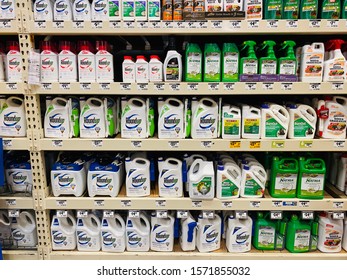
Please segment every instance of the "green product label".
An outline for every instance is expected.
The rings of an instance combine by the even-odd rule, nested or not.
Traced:
[[[245,185],[245,189],[244,191],[245,195],[252,196],[257,196],[262,195],[263,191],[263,188],[253,179],[252,178],[248,173],[246,176]]]
[[[286,129],[276,120],[268,114],[266,114],[265,133],[265,137],[277,138],[286,134]]]
[[[130,17],[134,17],[134,2],[131,1],[127,2],[126,0],[124,1],[123,2],[123,17],[127,18]]]
[[[277,250],[285,248],[284,247],[284,237],[283,235],[278,233],[276,236],[276,248]]]
[[[303,19],[316,19],[318,11],[316,10],[318,9],[316,0],[303,0],[301,4],[301,10],[302,12],[300,18]]]
[[[270,0],[268,1],[267,2],[267,10],[269,13],[269,15],[265,17],[268,19],[281,19],[282,5],[282,0]]]
[[[260,128],[260,119],[244,119],[244,133],[247,134],[259,134]]]
[[[277,173],[276,175],[275,184],[275,188],[274,193],[277,195],[295,195],[296,191],[297,181],[297,174],[293,173],[284,173],[286,174]]]
[[[304,173],[302,174],[301,183],[301,195],[306,196],[312,196],[314,197],[319,196],[323,196],[324,194],[324,174],[308,174]]]
[[[154,18],[159,18],[160,16],[160,1],[149,1],[148,4],[148,17],[149,19]]]
[[[192,185],[194,194],[199,195],[205,196],[206,195],[211,191],[212,182],[212,178],[210,177],[204,177],[202,180],[197,183],[193,183]]]
[[[146,16],[146,6],[147,2],[143,0],[138,0],[136,1],[135,2],[135,16],[138,17],[142,17]]]
[[[233,119],[233,115],[227,114],[229,113],[224,113],[223,116],[223,124],[224,134],[229,135],[239,135],[240,133],[240,119]]]
[[[337,19],[339,19],[340,15],[340,7],[339,2],[334,0],[335,1],[330,1],[325,4],[322,8],[322,18]]]
[[[202,68],[201,70],[202,62],[202,55],[199,53],[195,53],[191,52],[193,53],[188,53],[187,59],[187,63],[186,76],[187,81],[201,81],[202,77]]]
[[[317,250],[318,238],[319,237],[315,235],[311,235],[311,239],[310,242],[311,242],[310,246],[310,250],[313,251]]]
[[[238,80],[238,72],[239,62],[238,55],[237,53],[227,52],[225,54],[224,52],[223,69],[223,81],[233,81]]]
[[[120,1],[118,0],[109,0],[109,16],[112,17],[119,17],[120,15],[120,11],[119,7],[120,5]]]
[[[216,52],[212,52],[210,53],[206,53],[205,64],[205,72],[204,79],[207,81],[220,81],[220,70],[221,64],[220,53]]]
[[[274,249],[275,245],[275,228],[268,226],[261,226],[259,227],[258,238],[258,245],[259,249]]]
[[[312,136],[314,132],[314,128],[308,123],[303,119],[301,118],[296,114],[294,114],[294,137],[303,137]]]
[[[297,251],[307,251],[309,250],[310,236],[310,231],[308,230],[296,230],[295,235],[294,246],[294,250]]]
[[[230,180],[224,175],[222,175],[222,195],[220,196],[225,197],[238,196],[239,190],[239,188]]]

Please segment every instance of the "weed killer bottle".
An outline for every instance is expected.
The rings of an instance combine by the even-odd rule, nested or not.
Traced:
[[[40,58],[40,70],[41,74],[40,78],[42,83],[45,83],[58,82],[58,58],[57,54],[53,51],[53,46],[50,41],[43,41],[41,44],[41,48],[42,50]]]
[[[9,50],[6,57],[6,78],[7,82],[21,82],[22,80],[22,73],[23,69],[22,68],[22,59],[21,54],[19,48],[19,43],[14,41],[10,41],[12,42],[8,42],[8,50]]]
[[[61,41],[60,44],[60,50],[61,50],[58,56],[59,72],[59,82],[76,82],[77,80],[77,59],[75,54],[71,50],[71,43],[68,41]]]
[[[180,82],[182,79],[182,57],[175,49],[175,43],[174,38],[170,38],[169,49],[166,56],[164,63],[164,81],[167,82]]]

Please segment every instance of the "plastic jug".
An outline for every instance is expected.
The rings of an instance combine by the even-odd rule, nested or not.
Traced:
[[[5,64],[6,68],[6,78],[7,82],[22,82],[23,67],[22,62],[22,56],[20,51],[19,44],[18,42],[10,41],[11,42],[7,42],[8,48],[9,50],[6,56]]]
[[[53,13],[53,17],[54,21],[71,21],[72,19],[72,12],[71,1],[69,0],[56,0],[54,4]]]
[[[0,245],[1,243],[2,247],[6,247],[11,245],[11,224],[10,220],[8,216],[8,211],[6,210],[0,210]]]
[[[89,213],[87,217],[77,218],[76,237],[77,235],[77,247],[78,251],[89,251],[91,252],[96,251],[100,251],[101,247],[101,240],[100,236],[101,226],[99,218],[95,214]]]
[[[288,138],[293,139],[312,139],[314,138],[317,120],[317,114],[313,108],[307,105],[299,104],[290,104],[287,108],[289,112],[290,118],[288,136]]]
[[[117,157],[104,157],[100,156],[93,162],[91,164],[88,171],[88,193],[91,198],[97,195],[116,197],[118,195],[119,191],[122,186],[124,178],[124,163]]]
[[[289,123],[289,119],[290,119],[288,111],[282,106],[275,104],[270,104],[266,103],[261,106],[262,116],[262,120],[261,139],[286,139],[288,131]]]
[[[53,1],[51,0],[35,0],[33,7],[34,19],[36,21],[53,21]]]
[[[247,219],[238,219],[231,215],[229,215],[227,221],[226,242],[226,246],[229,252],[237,253],[246,252],[251,250],[252,227],[253,221],[248,215]]]
[[[243,167],[242,174],[240,192],[240,196],[243,197],[253,197],[251,198],[259,197],[263,197],[264,192],[265,190],[265,186],[267,178],[267,175],[265,169],[261,166],[253,164],[254,165],[246,165]]]
[[[298,216],[293,214],[287,226],[286,241],[286,248],[289,252],[294,253],[301,253],[308,252],[310,247],[311,232],[311,228],[310,224],[306,221],[299,220]]]
[[[158,179],[159,197],[183,197],[183,186],[182,167],[182,163],[180,160],[173,158],[168,158],[165,160],[162,158],[158,158],[158,166],[159,174]]]
[[[149,221],[145,214],[141,213],[140,214],[139,218],[132,218],[128,217],[126,227],[126,247],[127,251],[132,251],[141,252],[145,251],[145,252],[149,251],[150,245],[150,233],[151,229]]]
[[[317,246],[320,251],[326,253],[336,253],[341,251],[342,246],[343,224],[343,220],[334,220],[331,213],[324,212],[319,215],[319,225],[318,244]]]
[[[122,104],[121,127],[121,138],[148,138],[147,129],[147,119],[146,100],[139,98],[132,98],[128,100],[122,100]]]
[[[19,218],[12,218],[11,223],[11,234],[16,246],[21,247],[33,247],[37,245],[37,233],[35,216],[31,213],[27,211],[23,211],[19,214]]]
[[[240,193],[241,177],[241,169],[234,163],[228,162],[224,164],[218,164],[217,168],[216,181],[216,197],[219,199],[226,199],[235,198],[239,197]]]
[[[203,218],[201,213],[198,218],[197,234],[196,241],[196,245],[199,252],[209,252],[214,251],[220,249],[221,241],[221,219],[218,214],[214,214],[214,218]]]
[[[74,0],[72,9],[73,13],[73,20],[76,21],[91,21],[91,6],[89,1],[87,0]]]
[[[337,185],[338,169],[340,170],[339,166],[339,162],[341,157],[341,154],[339,153],[330,153],[330,158],[329,163],[330,169],[329,176],[329,180],[331,184],[336,186]]]
[[[102,250],[108,252],[124,252],[126,244],[126,234],[125,236],[126,226],[124,220],[119,214],[114,214],[114,217],[103,217],[101,227]]]
[[[254,107],[246,105],[241,105],[242,107],[242,126],[241,124],[242,130],[241,128],[242,134],[242,138],[249,139],[258,139],[260,138],[261,116],[261,112],[259,108]]]
[[[192,116],[191,131],[191,135],[193,139],[206,139],[217,138],[218,134],[218,122],[219,118],[218,109],[218,105],[213,99],[207,98],[203,98],[199,100],[195,99],[192,100]]]
[[[222,110],[222,138],[225,139],[240,139],[241,137],[241,111],[239,107],[228,105],[223,105]]]
[[[335,166],[334,168],[337,172],[337,179],[336,186],[340,191],[344,192],[347,190],[346,186],[347,180],[346,174],[347,176],[347,154],[343,154],[339,160],[338,162],[338,166]]]
[[[275,250],[276,230],[276,222],[272,220],[269,219],[269,213],[268,213],[264,215],[262,212],[258,212],[254,222],[253,246],[257,249],[260,250]]]
[[[105,138],[106,136],[105,114],[105,110],[104,103],[101,99],[92,97],[84,101],[80,102],[81,107],[80,122],[80,138]]]
[[[300,74],[300,81],[305,82],[317,83],[322,82],[323,73],[324,51],[324,43],[314,43],[312,44],[303,46],[301,51]]]
[[[189,197],[193,199],[213,199],[215,194],[215,176],[214,171],[213,162],[209,161],[204,161],[200,159],[196,159],[192,164],[189,169],[188,174],[188,181]]]
[[[166,100],[158,99],[158,139],[170,139],[177,138],[181,139],[185,138],[185,115],[184,104],[181,100],[174,98],[167,98]]]
[[[153,212],[151,216],[151,244],[150,248],[154,251],[161,252],[173,251],[174,239],[174,221],[175,221],[174,217],[169,214],[168,214],[167,218],[160,218],[156,217],[156,212]]]
[[[126,177],[126,195],[130,197],[135,197],[150,196],[150,161],[142,157],[138,157],[132,158],[129,157],[125,159]]]
[[[52,218],[51,228],[52,244],[52,250],[74,250],[77,244],[76,237],[76,219],[72,214],[68,212],[67,217],[59,217],[55,214]]]
[[[93,0],[92,2],[91,9],[91,13],[92,21],[108,21],[109,19],[109,1],[107,0]]]
[[[189,192],[189,186],[187,176],[188,176],[188,172],[191,166],[195,159],[199,159],[199,158],[205,161],[207,161],[207,159],[204,155],[198,154],[193,154],[189,156],[187,155],[189,154],[185,154],[184,157],[184,159],[182,163],[183,178],[184,184],[184,190],[187,192]]]
[[[181,248],[184,251],[194,251],[196,247],[196,241],[197,223],[193,216],[192,216],[190,212],[188,212],[188,217],[184,219],[181,219],[181,224],[180,235],[179,240]]]
[[[27,128],[26,125],[25,109],[24,104],[24,99],[17,97],[13,97],[6,98],[6,100],[2,97],[0,97],[1,101],[0,116],[0,136],[6,137],[10,136],[11,137],[25,137]]]

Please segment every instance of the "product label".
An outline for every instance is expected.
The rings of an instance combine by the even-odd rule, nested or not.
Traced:
[[[173,169],[171,173],[169,169],[163,169],[160,173],[159,184],[159,188],[160,196],[178,196],[180,195],[182,190],[179,185],[182,181],[182,179],[177,177],[174,170]]]
[[[77,81],[77,65],[76,56],[74,55],[59,55],[59,81],[65,82],[68,81]]]
[[[168,62],[166,70],[166,80],[169,81],[179,81],[179,66],[178,59],[176,58],[171,58]]]
[[[265,129],[265,137],[278,138],[283,137],[286,133],[286,129],[275,119],[269,114],[267,112],[266,116]]]
[[[270,15],[270,18],[281,19],[282,15],[282,0],[268,0],[267,3],[267,10]]]
[[[102,244],[104,248],[108,249],[117,250],[124,250],[124,235],[122,236],[117,236],[112,234],[112,232],[104,230],[101,233],[102,240]]]
[[[235,182],[233,182],[229,179],[223,174],[222,176],[222,180],[221,184],[222,192],[221,194],[222,198],[226,198],[236,196],[238,196],[239,192],[239,190],[238,186],[233,183]]]
[[[276,235],[276,249],[283,249],[284,247],[284,236],[282,234],[278,233]]]
[[[258,60],[254,59],[245,59],[244,61],[243,59],[242,70],[241,72],[244,74],[248,74],[251,75],[259,73],[258,72]]]
[[[204,114],[203,108],[199,108],[196,113],[193,117],[193,121],[191,122],[197,122],[197,125],[193,127],[197,135],[197,138],[210,138],[210,137],[214,138],[216,137],[217,129],[217,125],[218,113],[216,112],[205,112]]]
[[[113,178],[110,176],[104,173],[99,173],[101,174],[92,174],[92,181],[91,183],[92,191],[98,194],[102,194],[107,195],[111,194],[112,190],[114,189],[114,185]]]
[[[239,0],[224,0],[224,11],[228,12],[241,11],[243,7],[242,2],[241,4]]]
[[[88,18],[90,19],[90,13],[91,15],[90,6],[85,2],[88,0],[80,0],[74,2],[74,8],[75,12],[73,13],[74,15],[74,20],[78,21],[82,21]]]
[[[78,62],[79,72],[78,70],[79,77],[79,81],[82,82],[93,82],[96,80],[95,71],[95,60],[94,55],[79,55],[78,58]]]
[[[147,1],[143,0],[136,0],[135,3],[135,17],[146,17],[147,15]]]
[[[147,81],[149,80],[148,73],[148,65],[146,64],[136,64],[136,78],[137,82],[142,81]]]
[[[165,114],[169,109],[167,105],[164,105],[161,112],[160,117],[160,121],[159,123],[161,124],[159,128],[160,130],[160,138],[179,138],[182,134],[182,128],[183,124],[182,120],[184,115],[172,113],[168,114]]]
[[[227,52],[225,54],[224,52],[223,69],[223,80],[226,81],[237,81],[238,79],[238,74],[239,60],[238,55],[237,53]]]
[[[210,225],[205,225],[203,229],[202,229],[204,234],[204,238],[202,241],[203,244],[202,245],[203,248],[209,251],[212,251],[218,249],[220,246],[220,231],[215,228],[214,226]]]
[[[308,174],[304,173],[302,176],[301,183],[301,195],[306,196],[323,196],[324,194],[324,174]]]
[[[53,174],[53,180],[52,185],[56,192],[60,194],[62,193],[66,193],[73,194],[77,192],[78,185],[75,176],[69,173],[65,173],[63,172],[61,173],[57,173]],[[82,187],[81,184],[80,187]]]
[[[127,247],[134,249],[148,246],[148,243],[149,241],[147,237],[143,237],[140,235],[135,231],[127,231],[127,243],[128,243]]]
[[[152,231],[151,235],[154,235],[154,239],[152,236],[151,248],[154,248],[161,251],[169,251],[171,246],[172,246],[172,241],[170,237],[171,236],[169,232],[165,230],[162,230],[158,229],[158,231],[154,233]]]
[[[296,75],[296,61],[292,60],[282,60],[281,62],[280,60],[279,74],[288,75]]]
[[[159,63],[155,64],[151,64],[150,62],[149,67],[149,80],[152,82],[159,82],[163,80],[162,73],[162,65]]]
[[[135,64],[129,64],[123,63],[123,82],[135,82]]]
[[[236,136],[240,135],[240,119],[235,119],[234,120],[233,115],[229,115],[228,113],[224,113],[223,116],[223,130],[225,135],[229,135],[231,136],[236,135]]]
[[[244,133],[247,134],[259,134],[260,128],[260,119],[249,119],[245,118],[247,119],[243,119],[244,124]]]
[[[113,56],[108,54],[104,55],[100,54],[102,55],[96,55],[96,81],[99,82],[105,81],[108,82],[113,81],[114,77],[113,66]]]
[[[263,187],[258,184],[248,173],[246,176],[245,185],[244,194],[248,196],[262,196],[263,192],[264,192]]]
[[[113,18],[117,19],[120,19],[120,0],[109,0],[109,16],[112,21]]]
[[[327,129],[330,134],[337,135],[345,135],[347,121],[347,117],[343,111],[342,113],[340,106],[336,106],[332,105],[329,111],[329,119],[327,120],[329,123],[327,127]]]
[[[335,19],[339,19],[340,17],[340,5],[339,1],[333,0],[328,0],[330,1],[325,1],[325,3],[322,7],[322,17],[324,18]]]
[[[234,238],[234,242],[231,243],[232,251],[234,252],[236,251],[245,252],[245,251],[250,249],[251,243],[251,235],[247,228],[237,226],[239,227],[235,227],[231,233],[233,238]]]
[[[305,55],[304,60],[306,65],[305,70],[304,69],[305,76],[310,77],[319,77],[322,75],[323,65],[323,54],[322,54],[316,53],[318,54],[309,54]],[[301,65],[304,66],[305,66],[305,65]]]
[[[325,236],[323,237],[324,243],[324,247],[329,250],[336,250],[337,248],[341,248],[342,234],[343,233],[333,228],[335,226],[327,224],[325,230]]]
[[[90,249],[92,248],[96,248],[96,247],[98,243],[99,236],[97,237],[93,237],[89,235],[88,234],[88,233],[82,230],[77,230],[77,238],[78,246],[82,248],[86,248]]]
[[[314,128],[307,122],[297,114],[295,112],[294,117],[294,137],[308,137],[313,135],[314,133]]]
[[[189,53],[188,54],[187,59],[186,80],[189,81],[201,81],[202,79],[202,56],[200,53],[196,53],[193,52]]]
[[[150,0],[149,0],[148,5],[148,18],[149,20],[153,19],[157,19],[160,20],[160,1]]]
[[[329,68],[328,81],[343,81],[344,79],[345,70],[346,62],[343,58],[339,59],[335,59],[334,62],[329,64],[328,67]]]
[[[261,19],[262,17],[262,1],[256,0],[250,0],[245,3],[246,13],[247,20],[248,19]]]
[[[297,174],[293,173],[286,173],[284,174],[278,173],[276,174],[275,185],[275,189],[274,193],[277,195],[295,195],[296,193],[297,179]]]
[[[275,60],[262,60],[261,65],[261,73],[259,74],[276,74],[277,72],[277,61]]]
[[[15,17],[15,15],[14,2],[10,0],[1,0],[0,3],[0,8],[1,12],[0,19],[14,19]]]
[[[220,53],[216,52],[212,52],[210,53],[206,53],[205,64],[205,79],[211,81],[220,81],[220,70],[221,64]]]
[[[261,226],[259,227],[258,238],[258,247],[261,249],[274,249],[275,245],[275,230],[273,227],[265,226]]]
[[[56,1],[54,5],[54,19],[58,21],[68,20],[71,19],[71,11],[69,6],[68,5],[66,0],[62,0],[60,1]]]
[[[193,194],[196,198],[196,196],[201,197],[206,197],[211,196],[210,194],[212,186],[212,177],[205,176],[200,181],[196,183],[192,183]]]
[[[64,234],[64,233],[59,230],[52,230],[52,240],[54,248],[65,248],[69,246],[71,246],[74,237],[69,236],[65,235]]]
[[[205,8],[207,12],[218,12],[223,11],[223,3],[222,1],[214,0],[206,0],[205,3],[206,7]]]
[[[10,52],[6,58],[6,62],[7,69],[6,74],[8,83],[9,82],[21,82],[22,80],[22,60],[20,55],[15,54],[11,54],[11,50]]]
[[[299,11],[299,1],[297,0],[287,0],[289,1],[285,1],[283,5],[285,6],[283,8],[284,12],[284,18],[291,19],[298,19]]]
[[[294,250],[299,251],[307,251],[309,250],[310,238],[311,235],[309,230],[296,230],[295,234],[294,249]]]
[[[123,19],[130,18],[134,18],[135,14],[134,16],[134,2],[132,1],[125,1],[127,0],[123,1]]]

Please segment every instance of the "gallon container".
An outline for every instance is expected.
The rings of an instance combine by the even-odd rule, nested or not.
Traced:
[[[237,82],[239,79],[239,51],[235,43],[225,43],[223,44],[222,57],[222,82]],[[234,2],[232,6],[235,10],[235,7],[237,11],[238,7],[238,3],[240,6],[240,1],[227,0],[223,2],[226,6],[226,2]],[[231,9],[230,5],[228,8]]]
[[[222,108],[222,138],[225,139],[240,139],[241,137],[241,111],[239,107],[227,105],[223,105]]]
[[[58,57],[57,53],[53,51],[54,48],[50,41],[42,41],[41,44],[40,65],[40,79],[41,83],[45,83],[58,82],[59,72]],[[69,1],[65,0],[58,0],[55,2],[59,4],[56,5],[60,5],[65,6],[65,4]],[[64,4],[60,4],[61,1]]]
[[[183,197],[183,188],[182,167],[182,163],[180,160],[173,158],[168,158],[165,160],[162,158],[158,158],[158,168],[159,172],[158,179],[159,197]]]
[[[324,43],[314,43],[312,44],[303,46],[301,51],[300,74],[300,82],[306,82],[317,83],[322,82],[323,73],[324,51]]]
[[[189,169],[188,174],[188,181],[189,197],[193,199],[213,199],[215,195],[215,176],[214,171],[213,162],[209,161],[205,161],[201,159],[196,159],[192,164]]]
[[[184,183],[185,182],[184,186],[184,190],[187,192],[189,192],[189,183],[187,177],[188,172],[191,166],[195,159],[199,159],[199,158],[205,161],[207,161],[207,159],[205,156],[198,154],[193,154],[189,156],[186,153],[184,156],[184,159],[182,163],[183,179]]]
[[[211,252],[220,249],[221,237],[221,217],[217,214],[214,215],[214,218],[210,218],[206,219],[202,217],[201,213],[198,218],[197,234],[196,239],[196,245],[199,252]]]
[[[21,212],[17,218],[12,218],[11,223],[11,227],[12,239],[13,239],[16,246],[25,248],[26,247],[33,247],[37,245],[37,232],[35,216],[30,212],[28,211],[21,211]]]
[[[169,252],[173,251],[174,239],[174,222],[175,220],[173,216],[169,215],[165,218],[160,218],[156,217],[156,212],[153,212],[151,218],[151,245],[150,247],[152,251],[163,252]]]
[[[303,158],[300,158],[299,163],[299,173],[298,180],[297,197],[303,199],[323,199],[324,197],[325,177],[326,169],[324,160],[317,158],[311,158],[307,159]]]
[[[252,228],[253,221],[249,216],[245,219],[238,219],[231,215],[229,215],[227,221],[226,241],[226,245],[228,252],[237,253],[247,252],[251,250]]]
[[[17,97],[13,96],[6,99],[0,97],[1,104],[0,105],[0,137],[25,137],[27,128],[26,127],[26,121],[25,112],[24,99]]]
[[[239,197],[240,193],[241,177],[241,169],[234,163],[228,162],[223,164],[218,164],[217,168],[216,179],[216,197],[219,199],[226,199],[235,198]]]
[[[122,65],[122,74],[123,82],[126,83],[134,83],[135,81],[136,69],[135,62],[133,61],[131,56],[124,56],[124,59]]]
[[[317,121],[317,115],[314,109],[308,105],[298,104],[290,104],[287,108],[289,112],[290,120],[289,125],[288,138],[293,139],[313,139],[315,134],[315,130]]]
[[[81,218],[77,218],[77,226],[76,230],[77,242],[77,247],[78,251],[86,251],[93,252],[100,251],[101,247],[101,240],[100,236],[101,226],[99,218],[95,214],[89,213],[88,216]]]
[[[331,213],[324,212],[319,215],[319,225],[318,244],[318,248],[321,252],[328,253],[335,253],[340,252],[342,247],[343,225],[343,220],[334,220]]]
[[[105,110],[104,101],[98,98],[91,97],[85,101],[81,102],[80,107],[81,105],[80,124],[80,138],[106,138]]]
[[[179,241],[181,246],[182,251],[194,251],[196,248],[196,241],[197,223],[193,216],[192,216],[190,212],[188,212],[188,217],[184,219],[181,219],[181,224]]]
[[[243,197],[250,197],[254,198],[259,197],[259,198],[264,196],[263,195],[265,190],[265,186],[267,178],[267,175],[265,169],[261,166],[260,165],[248,164],[243,167],[241,181],[240,192],[240,196]]]
[[[89,0],[74,0],[72,8],[73,16],[73,20],[76,21],[91,21],[91,6]]]
[[[331,184],[336,186],[337,185],[338,169],[340,167],[338,167],[341,156],[341,154],[339,153],[330,153],[330,159],[329,166],[330,164],[329,180]]]
[[[129,157],[125,159],[126,177],[126,195],[129,197],[141,197],[150,195],[150,161],[146,159],[141,157],[131,158]]]
[[[289,222],[288,221],[286,236],[286,248],[289,252],[294,253],[301,253],[308,252],[310,247],[311,232],[311,228],[310,224],[306,221],[301,221],[298,217],[297,215],[292,215],[292,216]]]
[[[2,247],[6,247],[11,245],[11,224],[10,219],[8,216],[8,211],[6,210],[0,210],[0,245],[1,243]]]
[[[76,220],[74,216],[68,211],[67,217],[58,217],[55,214],[52,218],[51,228],[52,244],[52,250],[72,250],[76,249],[77,242],[76,239]]]
[[[257,212],[257,216],[254,222],[253,245],[256,249],[261,250],[275,250],[276,230],[276,222],[273,220],[269,219],[269,213],[265,214],[265,215],[261,212]]]
[[[201,98],[200,100],[192,99],[192,113],[191,130],[191,134],[192,138],[197,139],[206,139],[217,138],[218,132],[218,122],[219,118],[218,109],[218,104],[213,99],[207,98]]]
[[[342,246],[345,251],[347,251],[347,217],[345,217],[344,222],[344,232],[343,237]]]
[[[242,125],[241,123],[242,138],[249,139],[260,139],[261,116],[261,112],[259,108],[254,107],[246,105],[241,105],[242,109]]]
[[[114,214],[114,217],[103,217],[101,227],[101,233],[102,251],[111,252],[124,252],[126,244],[126,236],[125,234],[126,230],[126,226],[124,221],[122,217],[118,214]]]
[[[130,98],[129,100],[125,99],[122,100],[121,128],[121,138],[148,138],[147,129],[147,119],[148,119],[146,107],[146,100],[139,98]]]
[[[347,64],[346,59],[342,53],[341,46],[345,45],[345,41],[338,39],[336,40],[329,40],[325,45],[325,52],[329,52],[329,56],[324,62],[323,71],[323,82],[344,82],[346,78],[346,66]],[[337,1],[335,1],[336,6]]]
[[[95,161],[91,163],[88,173],[88,193],[91,198],[97,195],[106,196],[116,197],[118,195],[119,191],[122,186],[124,178],[124,164],[118,157],[104,156],[106,157],[99,156],[101,157],[97,157]]]
[[[347,171],[347,154],[343,154],[339,160],[338,165],[333,168],[337,171],[337,179],[336,186],[340,191],[345,192],[346,190],[346,183],[347,179],[346,175]]]
[[[288,131],[289,123],[289,114],[287,110],[282,106],[275,104],[270,104],[266,103],[261,106],[262,116],[262,120],[261,139],[286,139]]]
[[[53,1],[51,0],[35,0],[34,3],[33,8],[34,20],[37,21],[53,21]]]
[[[272,197],[279,198],[295,198],[296,196],[297,181],[299,170],[299,166],[298,161],[294,158],[285,158],[273,157],[272,163],[270,183],[269,192]]]
[[[126,250],[132,252],[137,251],[135,252],[141,251],[141,252],[145,251],[145,252],[149,251],[150,245],[150,233],[151,229],[149,221],[145,214],[141,213],[140,214],[139,218],[132,218],[128,217],[126,227]]]
[[[72,12],[71,1],[69,0],[56,0],[54,4],[53,15],[54,22],[55,21],[72,21]]]

